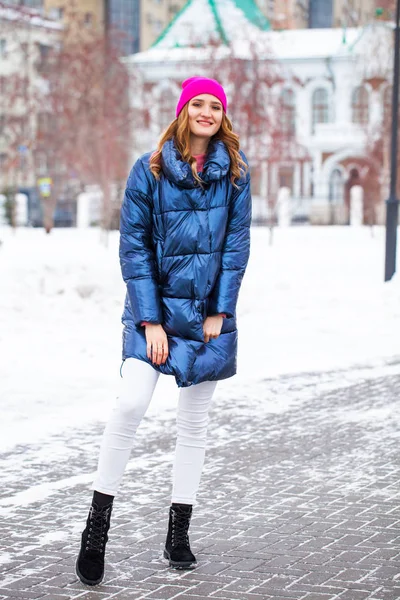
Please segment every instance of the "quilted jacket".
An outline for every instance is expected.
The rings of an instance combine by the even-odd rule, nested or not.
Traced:
[[[236,374],[237,343],[236,308],[240,286],[249,259],[251,210],[250,178],[249,171],[237,183],[237,189],[230,181],[230,159],[225,145],[220,140],[210,142],[201,178],[204,183],[200,186],[193,177],[190,165],[183,161],[172,140],[163,145],[162,158],[162,173],[158,181],[149,170],[150,153],[143,155],[132,168],[127,183],[121,211],[120,230],[120,264],[127,291],[122,319],[123,326],[123,359],[133,357],[147,362],[162,373],[174,375],[178,386],[185,387],[209,380],[221,380]],[[162,324],[168,338],[169,354],[166,363],[157,366],[147,358],[145,330],[141,325],[143,321]],[[226,313],[220,337],[204,343],[203,324],[205,316]]]

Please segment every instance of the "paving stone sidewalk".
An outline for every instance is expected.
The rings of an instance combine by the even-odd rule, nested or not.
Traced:
[[[41,499],[16,502],[14,506],[1,508],[0,567],[0,599],[84,600],[168,600],[199,600],[205,598],[220,600],[400,600],[400,374],[393,374],[342,385],[340,372],[330,379],[339,383],[326,391],[317,388],[322,376],[317,374],[261,382],[244,397],[217,400],[211,415],[210,442],[202,484],[191,527],[191,541],[200,565],[193,571],[178,572],[168,568],[162,557],[170,490],[170,466],[174,442],[173,420],[163,417],[143,424],[115,506],[107,551],[105,583],[92,589],[82,585],[74,574],[74,564],[90,498],[89,484],[65,480],[95,470],[103,423],[70,433],[60,442],[65,447],[65,460],[57,445],[57,456],[52,456],[55,441],[48,441],[48,460],[42,460],[46,446],[18,447],[14,453],[0,457],[0,468],[8,483],[1,493],[2,498],[12,497],[39,483],[53,486],[52,493]]]

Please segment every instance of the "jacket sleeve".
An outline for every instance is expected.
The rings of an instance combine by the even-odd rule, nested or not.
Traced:
[[[134,321],[137,327],[143,321],[159,324],[163,321],[156,270],[156,263],[155,254],[152,242],[152,212],[151,187],[140,158],[133,167],[128,179],[121,210],[120,223],[120,236],[119,253],[122,276],[126,284]]]
[[[248,261],[250,252],[250,228],[252,212],[249,170],[238,183],[238,188],[234,188],[231,201],[228,224],[223,247],[221,268],[215,284],[210,296],[210,301],[207,314],[225,313],[228,319],[235,316],[238,297],[241,284]]]

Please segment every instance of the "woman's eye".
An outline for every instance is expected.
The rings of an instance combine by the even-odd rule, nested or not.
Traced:
[[[215,106],[214,105],[213,110],[219,111],[221,108],[220,106]]]

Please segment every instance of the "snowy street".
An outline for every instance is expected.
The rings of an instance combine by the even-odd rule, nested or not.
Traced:
[[[252,228],[252,253],[238,305],[239,352],[238,375],[218,384],[211,421],[205,470],[191,528],[191,540],[200,565],[192,573],[167,570],[162,554],[169,500],[177,389],[172,377],[161,377],[152,404],[139,433],[115,507],[108,548],[105,582],[93,591],[79,583],[74,573],[74,563],[91,496],[90,485],[94,474],[101,435],[117,389],[120,364],[121,316],[124,292],[118,261],[118,232],[111,233],[108,248],[101,244],[99,230],[54,230],[47,238],[42,230],[20,229],[14,234],[8,229],[0,229],[0,368],[2,416],[0,430],[1,497],[0,599],[139,599],[302,600],[398,600],[400,596],[400,508],[398,451],[400,434],[400,280],[383,284],[384,228],[297,227],[275,230],[272,246],[265,228]]]
[[[106,420],[118,381],[121,362],[121,317],[125,291],[118,262],[118,232],[111,232],[108,248],[101,244],[99,230],[55,229],[48,238],[42,230],[20,229],[14,235],[7,229],[0,231],[0,271],[1,285],[0,308],[0,355],[8,358],[0,363],[1,395],[3,410],[0,450],[22,443],[37,441],[66,428]],[[362,365],[380,366],[400,355],[400,277],[387,284],[383,284],[384,248],[384,228],[376,228],[371,236],[370,228],[298,228],[275,230],[273,246],[268,246],[269,234],[266,228],[252,228],[251,258],[242,286],[238,309],[239,346],[238,375],[219,384],[219,394],[226,399],[237,393],[252,395],[253,386],[265,378],[312,371],[324,371]],[[175,407],[176,389],[173,378],[161,376],[151,410],[156,413]]]

